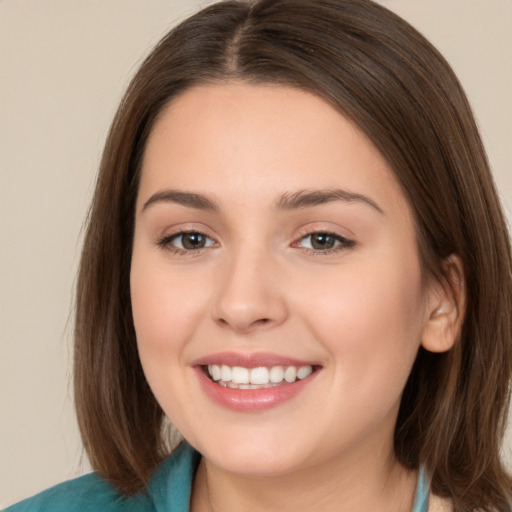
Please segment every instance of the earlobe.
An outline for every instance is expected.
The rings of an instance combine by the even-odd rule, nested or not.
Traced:
[[[428,291],[426,317],[421,344],[427,350],[433,352],[444,352],[450,350],[457,341],[465,317],[466,291],[464,274],[462,262],[458,256],[452,254],[443,262],[443,278],[432,282]]]

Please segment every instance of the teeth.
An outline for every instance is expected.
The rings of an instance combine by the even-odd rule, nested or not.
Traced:
[[[249,384],[249,371],[247,368],[239,367],[233,367],[231,371],[231,381],[235,384]]]
[[[275,383],[279,383],[283,380],[284,376],[284,371],[282,367],[280,366],[276,366],[271,368],[269,374],[269,378],[270,382]]]
[[[296,367],[292,366],[291,366],[287,368],[286,369],[284,373],[284,378],[286,382],[291,383],[295,381],[297,376],[297,371]]]
[[[310,366],[301,366],[303,367],[299,367],[297,371],[297,378],[300,380],[305,378],[312,374],[312,367]]]
[[[232,376],[231,368],[225,365],[222,365],[221,370],[221,380],[226,382],[231,381],[231,374]]]
[[[221,379],[221,368],[217,365],[211,365],[210,364],[209,369],[210,374],[214,381],[217,381]]]
[[[225,365],[219,365],[213,364],[208,366],[208,372],[213,381],[217,382],[224,387],[243,389],[258,389],[280,384],[284,382],[290,383],[307,378],[313,371],[313,367],[309,365],[299,367],[293,366],[282,367],[282,366],[247,368],[238,366],[232,367]]]
[[[249,377],[251,384],[269,384],[269,372],[268,368],[264,367],[257,367],[259,368],[254,368],[250,370],[250,375]]]

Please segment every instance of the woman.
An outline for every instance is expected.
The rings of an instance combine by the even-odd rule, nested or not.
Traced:
[[[252,510],[510,510],[511,483],[498,458],[509,395],[511,365],[510,306],[510,249],[505,224],[479,135],[462,89],[446,62],[418,32],[387,10],[367,0],[270,0],[255,2],[223,2],[203,10],[167,34],[144,63],[125,94],[107,141],[89,221],[78,283],[75,358],[75,388],[78,418],[85,447],[96,473],[65,484],[12,508],[16,510]],[[173,454],[165,416],[186,440]]]

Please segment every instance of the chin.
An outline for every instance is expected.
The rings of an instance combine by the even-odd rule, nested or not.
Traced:
[[[203,434],[201,443],[195,443],[191,439],[191,444],[211,463],[227,472],[250,477],[264,477],[285,475],[308,464],[306,462],[312,458],[306,447],[294,435],[260,436],[248,432],[241,428],[239,432],[233,434],[227,432],[223,435],[213,437],[208,440],[204,438]]]
[[[247,477],[273,477],[285,475],[292,472],[301,466],[300,462],[294,458],[293,453],[263,453],[257,450],[245,450],[236,449],[229,450],[220,454],[216,453],[210,458],[205,456],[210,462],[228,472]]]

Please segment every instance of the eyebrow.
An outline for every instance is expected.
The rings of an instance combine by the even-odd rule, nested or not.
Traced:
[[[201,194],[172,190],[165,190],[153,194],[144,204],[141,211],[144,211],[151,206],[157,203],[163,202],[164,203],[173,203],[196,209],[208,211],[219,212],[221,208],[214,201]]]
[[[349,203],[354,202],[359,202],[367,205],[384,215],[384,211],[373,200],[366,196],[341,189],[321,189],[319,190],[301,190],[296,192],[283,194],[275,205],[277,210],[286,211],[308,208],[325,204],[336,201],[341,201]],[[174,190],[169,189],[157,192],[150,197],[143,205],[142,212],[157,203],[173,203],[200,210],[218,212],[222,209],[215,201],[201,194]]]
[[[384,212],[377,203],[368,197],[360,194],[354,193],[341,189],[323,189],[321,190],[303,190],[292,193],[285,193],[280,199],[277,204],[277,210],[288,210],[301,209],[325,204],[336,201],[341,201],[349,203],[358,202],[368,205],[383,215]]]

